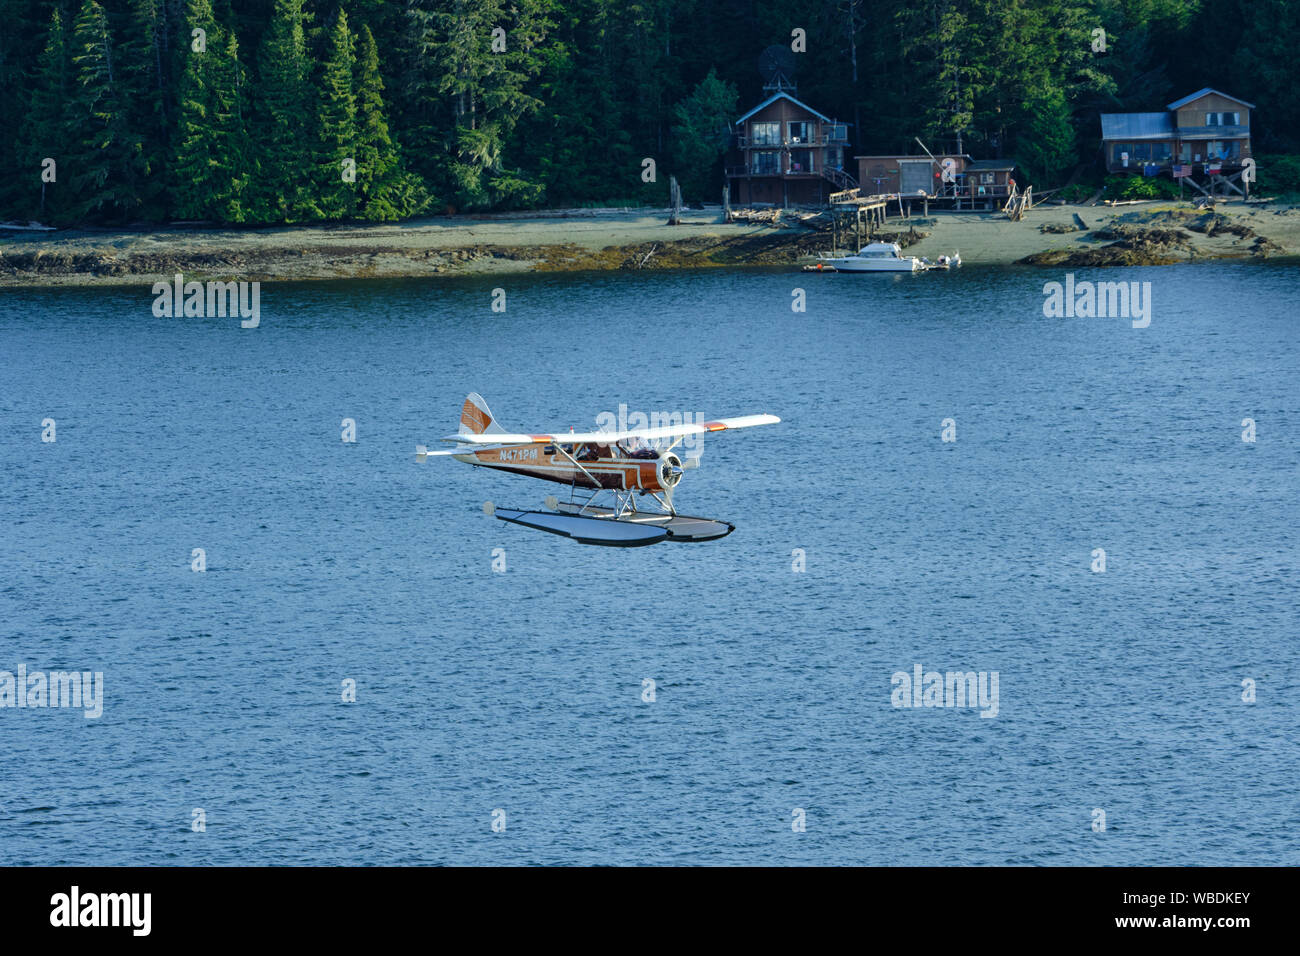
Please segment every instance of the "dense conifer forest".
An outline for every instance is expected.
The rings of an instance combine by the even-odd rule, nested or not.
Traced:
[[[1,219],[113,224],[195,220],[250,224],[396,219],[451,210],[664,202],[669,174],[678,176],[688,200],[718,200],[730,122],[764,96],[756,58],[765,47],[804,36],[797,58],[798,97],[849,124],[856,152],[912,152],[918,135],[933,149],[951,149],[958,138],[975,157],[1014,157],[1041,188],[1097,167],[1100,111],[1161,110],[1168,101],[1209,85],[1255,103],[1252,128],[1256,154],[1300,152],[1300,94],[1294,63],[1300,5],[1286,0],[1090,0],[825,0],[289,0],[0,0]],[[657,179],[644,182],[642,160],[655,158]]]

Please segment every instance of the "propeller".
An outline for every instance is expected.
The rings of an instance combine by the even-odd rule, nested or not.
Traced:
[[[686,467],[679,456],[670,450],[660,454],[658,461],[658,481],[663,490],[665,502],[671,512],[673,489],[681,479]],[[694,460],[698,467],[698,458]]]

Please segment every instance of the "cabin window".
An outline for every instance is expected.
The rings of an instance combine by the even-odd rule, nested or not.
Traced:
[[[778,155],[777,151],[760,151],[752,154],[752,173],[760,175],[775,175],[779,173]]]
[[[1205,114],[1206,119],[1205,126],[1235,125],[1239,125],[1241,115],[1237,112],[1210,112]]]
[[[1172,145],[1167,142],[1155,143],[1152,150],[1154,150],[1153,157],[1156,161],[1165,162],[1171,160],[1172,150]]]
[[[790,154],[790,167],[788,171],[798,173],[808,173],[814,171],[813,160],[813,151],[809,149],[792,150]]]
[[[1206,146],[1206,159],[1236,159],[1240,154],[1240,143],[1236,141],[1209,141]]]
[[[812,128],[810,123],[803,121],[792,121],[788,123],[789,139],[791,143],[807,143],[811,141]]]
[[[843,124],[833,124],[826,127],[826,133],[828,141],[842,141],[847,140],[847,127]]]
[[[780,122],[756,122],[751,125],[752,144],[757,145],[780,145]]]
[[[825,150],[825,164],[828,168],[843,169],[843,151],[842,147],[830,147]]]

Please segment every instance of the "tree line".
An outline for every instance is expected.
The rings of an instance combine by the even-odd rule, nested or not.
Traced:
[[[1098,169],[1099,112],[1161,109],[1174,98],[1209,85],[1258,104],[1252,123],[1256,152],[1300,152],[1300,105],[1290,50],[1300,35],[1300,5],[1281,0],[1063,0],[621,0],[0,0],[0,159],[0,219],[112,224],[188,220],[257,224],[345,220],[387,221],[454,210],[665,201],[669,172],[679,177],[688,200],[718,199],[731,122],[765,95],[756,63],[762,49],[797,37],[797,97],[848,124],[856,152],[914,152],[918,136],[935,152],[961,146],[976,157],[1015,157],[1035,184],[1050,186]],[[659,172],[650,182],[642,174],[647,157]]]

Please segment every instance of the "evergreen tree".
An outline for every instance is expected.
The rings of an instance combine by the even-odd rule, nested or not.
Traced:
[[[129,0],[129,14],[123,38],[118,48],[122,97],[129,127],[141,139],[141,162],[143,177],[140,183],[138,199],[141,215],[157,220],[164,215],[166,200],[166,160],[170,130],[167,121],[167,70],[163,58],[163,0]]]
[[[731,124],[737,114],[738,93],[732,84],[719,80],[713,69],[696,87],[691,94],[674,108],[675,123],[672,128],[675,164],[674,169],[686,197],[695,200],[712,199],[713,186],[721,180],[720,162],[730,142]]]
[[[352,216],[356,209],[357,125],[357,106],[354,92],[355,46],[344,11],[340,7],[327,41],[327,54],[319,82],[316,126],[317,140],[315,167],[317,208],[324,219],[337,219]],[[352,180],[345,179],[345,172]]]
[[[1026,128],[1018,140],[1017,158],[1032,184],[1040,188],[1059,185],[1069,176],[1077,159],[1077,144],[1069,107],[1063,90],[1049,87],[1035,92],[1026,105],[1028,120]]]
[[[377,46],[369,26],[363,26],[360,32],[360,48],[356,66],[356,148],[358,213],[364,218],[372,220],[393,220],[414,215],[426,208],[431,200],[420,182],[403,168],[398,147],[391,136],[386,118]]]
[[[924,3],[904,4],[895,16],[903,41],[903,51],[911,68],[912,81],[907,84],[905,95],[914,128],[919,128],[919,135],[944,150],[955,147],[958,140],[966,150],[966,138],[971,130],[981,73],[971,54],[976,35],[969,18],[969,3],[931,0]]]
[[[67,214],[77,221],[92,213],[98,213],[108,219],[121,219],[136,214],[140,207],[140,185],[146,171],[141,137],[130,129],[128,111],[123,101],[120,75],[115,72],[115,58],[104,8],[95,0],[85,0],[76,20],[71,48],[76,88],[71,97],[71,122],[78,137],[72,145],[69,181],[73,198]]]
[[[252,132],[256,155],[249,192],[249,215],[262,221],[288,222],[311,218],[315,211],[310,192],[305,186],[312,173],[313,152],[308,138],[311,107],[305,35],[305,17],[302,0],[275,0],[271,20],[264,35],[259,55],[259,79],[255,121]]]
[[[440,106],[447,121],[443,175],[459,206],[480,207],[503,201],[528,203],[541,195],[538,185],[504,166],[502,148],[518,120],[541,105],[527,88],[541,66],[538,48],[552,24],[545,14],[544,0],[431,0],[431,8],[420,17],[423,48],[433,67]]]
[[[21,200],[30,213],[42,219],[59,218],[68,190],[66,179],[69,172],[69,142],[71,131],[68,119],[72,82],[70,57],[61,15],[57,6],[53,11],[45,45],[37,65],[30,108],[23,130],[22,179],[30,188],[25,189]],[[51,173],[46,173],[45,159],[55,160]],[[54,182],[45,182],[48,175],[54,175]]]
[[[217,21],[210,0],[189,0],[186,22],[189,30],[202,30],[201,39],[192,37],[179,83],[178,139],[172,171],[175,214],[181,219],[213,219],[226,222],[241,222],[247,218],[242,201],[247,178],[245,151],[246,143],[243,113],[242,72],[238,59],[238,43],[233,31],[224,30]]]
[[[239,223],[249,220],[246,198],[249,177],[249,163],[246,120],[247,110],[245,73],[239,58],[238,39],[232,29],[223,33],[223,47],[217,60],[213,81],[211,107],[215,132],[215,140],[211,173],[213,186],[212,216],[221,221]]]
[[[30,108],[37,91],[43,53],[47,44],[52,14],[59,11],[61,25],[66,22],[59,4],[29,0],[0,0],[0,70],[0,129],[8,134],[0,137],[0,168],[11,172],[0,178],[0,221],[8,215],[38,216],[41,197],[39,167],[30,167],[30,142],[26,137],[26,129],[33,119]],[[67,102],[56,102],[60,112]]]
[[[186,22],[190,30],[203,30],[203,42],[194,39],[185,56],[185,66],[178,83],[178,122],[177,145],[172,169],[174,214],[180,219],[203,219],[211,215],[213,186],[211,164],[217,144],[214,120],[214,87],[216,83],[216,46],[219,42],[219,32],[210,0],[189,0]]]
[[[1261,105],[1259,122],[1252,122],[1253,132],[1258,139],[1255,149],[1256,154],[1270,150],[1300,150],[1300,91],[1297,87],[1297,73],[1294,61],[1294,46],[1300,31],[1300,6],[1281,0],[1252,0],[1244,14],[1244,42],[1235,49],[1232,76],[1245,87],[1234,94]]]

